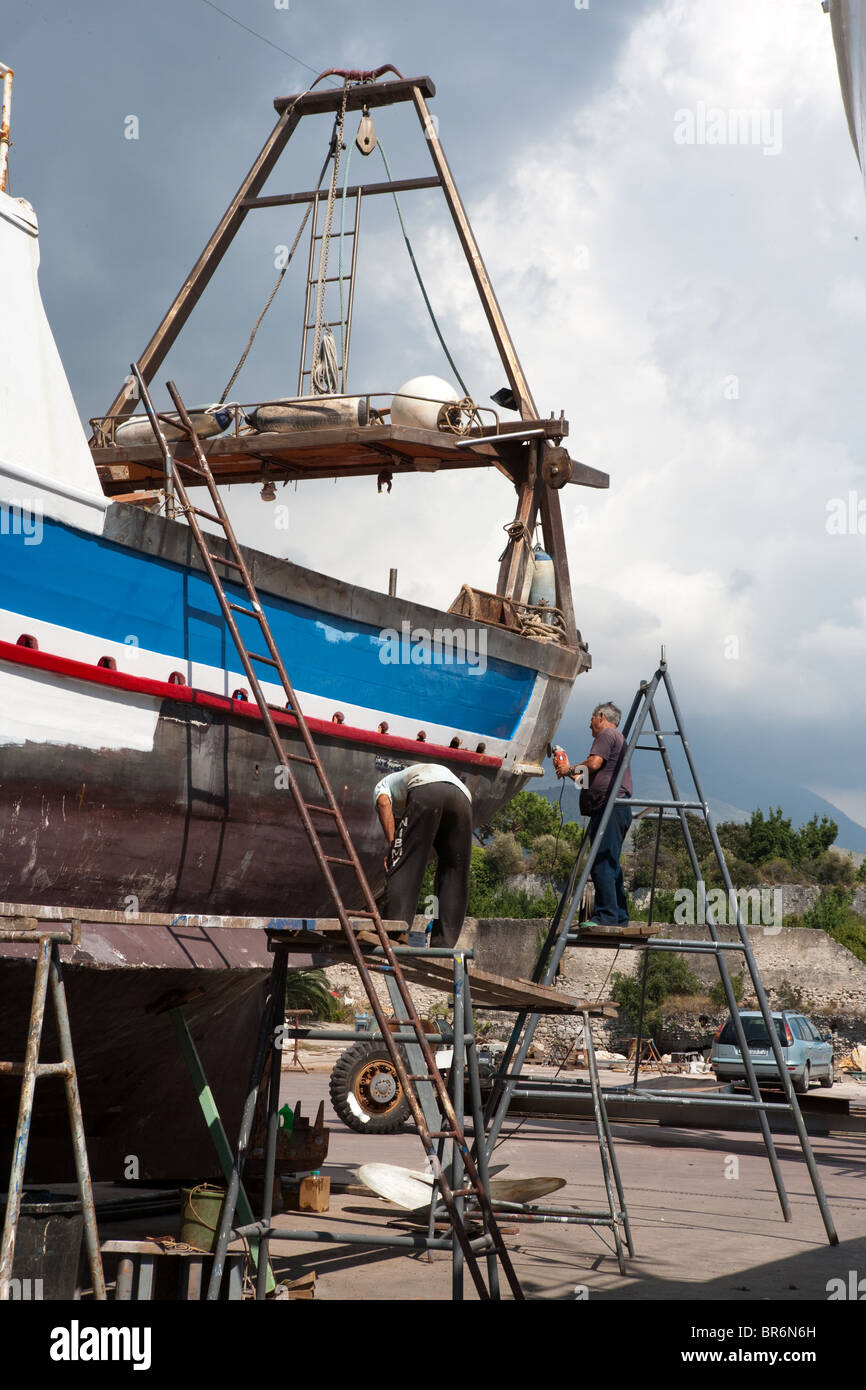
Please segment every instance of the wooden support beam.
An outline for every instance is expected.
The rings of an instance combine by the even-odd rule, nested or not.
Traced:
[[[537,494],[545,546],[549,554],[555,558],[557,605],[562,611],[570,641],[576,634],[576,627],[565,537],[558,493],[539,481]]]
[[[538,412],[473,232],[421,89],[416,85],[413,89],[413,101],[463,249],[512,391],[523,419],[537,418]],[[574,621],[559,497],[542,483],[536,488],[535,470],[531,464],[528,476],[520,485],[516,517],[531,529],[534,522],[541,493],[547,518],[546,539],[550,536],[551,552],[557,572],[559,605],[564,613],[569,641],[574,637]],[[511,542],[501,570],[499,592],[513,598],[522,575],[524,547],[522,541]]]
[[[364,106],[374,109],[413,99],[414,91],[418,90],[428,97],[435,97],[436,87],[428,75],[413,78],[382,82],[361,83],[349,88],[346,103],[346,112],[360,111]],[[337,111],[341,108],[344,88],[340,86],[327,88],[276,98],[273,104],[276,111],[281,114],[290,109],[301,115],[317,114]]]
[[[510,540],[501,560],[497,588],[497,592],[509,598],[517,598],[521,590],[528,556],[526,546],[523,539]],[[518,501],[514,521],[522,523],[530,535],[535,518],[535,484],[529,480],[529,466],[528,462],[516,484]]]
[[[523,418],[536,418],[538,414],[530,390],[454,179],[443,150],[421,86],[416,82],[412,87],[412,97],[418,117],[470,270],[511,388]]]
[[[344,192],[347,200],[360,195],[365,198],[382,194],[397,194],[403,192],[439,188],[441,183],[437,176],[349,186]],[[246,209],[263,208],[310,203],[317,197],[323,197],[321,190],[311,190],[306,192],[247,198],[244,202]],[[343,198],[342,189],[338,197]]]

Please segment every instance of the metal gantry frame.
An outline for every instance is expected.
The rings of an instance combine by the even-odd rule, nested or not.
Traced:
[[[538,982],[552,985],[567,947],[658,950],[714,955],[744,1064],[750,1098],[722,1095],[702,1099],[686,1092],[637,1090],[638,1062],[631,1087],[607,1089],[607,1096],[636,1103],[664,1101],[686,1106],[725,1105],[734,1110],[756,1112],[784,1219],[793,1218],[769,1122],[770,1113],[791,1115],[830,1245],[839,1242],[797,1098],[786,1067],[766,995],[718,835],[715,818],[705,797],[663,651],[660,664],[652,679],[640,684],[622,729],[626,747],[610,788],[608,799],[593,843],[586,835],[568,882],[555,912],[533,977]],[[707,904],[705,917],[710,940],[650,938],[600,937],[574,930],[574,921],[601,842],[614,809],[622,783],[636,749],[660,753],[671,799],[631,798],[630,806],[673,811],[678,818],[696,881],[703,875],[686,813],[698,812],[704,817],[729,904],[736,904],[737,942],[721,941],[712,908]],[[747,967],[779,1073],[785,1099],[780,1104],[763,1100],[748,1048],[726,960],[726,952],[736,952]],[[495,1145],[513,1098],[529,1092],[521,1072],[541,1016],[525,1009],[516,1019],[485,1114],[488,1157]],[[679,737],[694,788],[694,798],[681,796],[665,738]],[[660,692],[666,694],[675,728],[663,729],[655,703]],[[582,1083],[532,1083],[532,1095],[554,1086],[560,1094],[573,1093]],[[645,730],[653,736],[655,743],[638,744]]]

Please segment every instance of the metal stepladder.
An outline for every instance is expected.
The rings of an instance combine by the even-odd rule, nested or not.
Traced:
[[[174,458],[136,362],[131,369],[164,458],[167,480],[171,480],[219,602],[222,614],[233,640],[303,828],[335,906],[342,930],[413,1116],[457,1242],[480,1299],[499,1298],[497,1260],[516,1299],[524,1297],[503,1241],[486,1191],[486,1158],[473,1159],[463,1133],[463,1116],[458,1120],[367,880],[284,665],[201,444],[173,382],[167,386],[196,461]],[[410,1074],[392,1037],[353,924],[358,924],[376,938],[418,1049],[423,1069]],[[287,752],[252,663],[264,664],[275,671],[305,749],[304,755]],[[244,1115],[235,1169],[224,1209],[208,1298],[219,1296],[220,1248],[224,1251],[234,1214],[234,1203],[252,1122],[252,1112]],[[452,1140],[461,1157],[467,1185],[453,1192],[437,1156],[437,1139]],[[286,962],[285,951],[277,950],[268,1008],[271,1032],[282,1019]],[[269,1158],[275,1149],[278,1120],[279,1056],[272,1045],[267,1145]],[[267,1244],[270,1235],[271,1195],[266,1189],[257,1295],[263,1298],[268,1267]],[[270,655],[257,654],[245,646],[234,614],[256,622]],[[459,1199],[474,1197],[484,1226],[483,1240],[470,1240]],[[347,908],[335,878],[336,869],[349,869],[364,906]],[[442,1117],[442,1129],[432,1129],[415,1087],[418,1082],[431,1087]],[[200,516],[220,526],[230,552],[226,557],[212,551],[199,523]],[[192,505],[183,475],[208,489],[214,512]],[[233,602],[216,567],[229,566],[246,595],[246,603]],[[308,779],[315,779],[320,801],[306,800],[291,765],[309,768]],[[314,817],[338,835],[340,854],[326,853]],[[487,1259],[488,1285],[484,1281],[478,1258],[482,1250]],[[257,1054],[253,1069],[261,1076],[265,1059]]]
[[[92,1282],[93,1298],[103,1301],[106,1295],[85,1135],[59,945],[76,945],[79,938],[78,923],[73,920],[66,928],[26,918],[21,928],[3,928],[0,934],[5,942],[38,942],[38,950],[25,1058],[23,1063],[8,1061],[0,1062],[0,1073],[22,1077],[21,1094],[13,1150],[0,1257],[0,1301],[9,1299],[12,1287],[14,1255],[24,1188],[25,1166],[34,1105],[37,1080],[51,1076],[61,1077],[64,1082],[77,1181],[82,1205],[84,1234]],[[40,1056],[46,1004],[50,987],[61,1054],[60,1062],[41,1062]]]
[[[606,1095],[638,1104],[667,1100],[698,1106],[709,1104],[756,1112],[784,1219],[791,1221],[791,1211],[769,1123],[771,1113],[791,1116],[830,1244],[839,1242],[797,1099],[785,1063],[736,892],[733,887],[713,815],[705,798],[662,649],[661,662],[651,681],[641,683],[622,728],[625,748],[593,843],[586,836],[552,920],[533,978],[552,985],[567,947],[659,950],[714,955],[744,1064],[750,1095],[748,1099],[723,1094],[707,1099],[685,1092],[637,1089],[642,1019],[639,1025],[633,1086],[609,1090]],[[679,940],[658,936],[646,937],[631,929],[575,930],[575,920],[602,837],[614,809],[621,785],[636,750],[659,753],[670,793],[670,799],[631,799],[630,806],[659,810],[659,838],[664,811],[672,812],[680,826],[696,881],[702,881],[702,871],[686,812],[700,813],[705,822],[729,904],[735,913],[736,941],[721,940],[712,906],[706,903],[705,924],[710,939]],[[781,1080],[785,1101],[778,1103],[763,1100],[744,1034],[726,958],[728,951],[739,957],[747,968]],[[485,1112],[487,1159],[495,1146],[513,1096],[527,1093],[521,1072],[540,1017],[524,1010],[517,1018]],[[693,797],[682,797],[666,742],[667,737],[679,739],[694,790]],[[664,692],[674,727],[664,730],[655,703]],[[639,742],[645,732],[654,742]],[[546,1083],[534,1083],[535,1093]],[[648,956],[644,957],[644,982]]]

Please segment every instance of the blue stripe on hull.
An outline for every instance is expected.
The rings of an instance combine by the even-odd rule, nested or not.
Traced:
[[[140,647],[200,664],[238,669],[238,661],[209,580],[201,573],[97,537],[90,536],[46,519],[40,544],[25,545],[25,536],[5,536],[0,547],[0,605],[51,623],[120,643],[134,637]],[[414,665],[382,661],[389,651],[379,629],[262,592],[261,598],[275,638],[294,682],[308,693],[369,708],[503,738],[512,738],[531,695],[536,672],[490,657],[482,674],[465,661]],[[254,651],[262,646],[260,630],[252,620],[238,617],[242,640]],[[229,583],[227,590],[246,603],[244,590]],[[272,680],[271,668],[262,668],[261,678]]]

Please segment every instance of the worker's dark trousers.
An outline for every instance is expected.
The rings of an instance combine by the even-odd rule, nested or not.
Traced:
[[[431,945],[454,947],[464,922],[468,898],[472,832],[472,806],[466,795],[451,782],[424,783],[408,792],[405,814],[396,824],[395,839],[388,858],[388,872],[382,908],[383,918],[407,921],[410,927],[417,909],[419,893],[431,850],[435,850],[437,861],[434,891],[439,910],[435,908]]]
[[[592,919],[598,923],[609,924],[627,923],[629,919],[620,858],[623,842],[631,824],[632,814],[630,807],[625,799],[619,799],[614,807],[591,870],[591,875],[595,889],[595,904]],[[595,841],[603,814],[603,808],[590,816],[588,831],[591,843]]]

